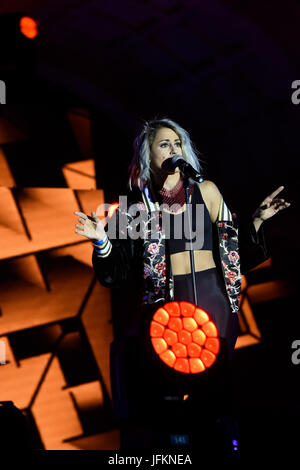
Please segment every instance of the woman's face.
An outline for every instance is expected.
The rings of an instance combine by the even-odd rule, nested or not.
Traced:
[[[161,166],[164,160],[168,158],[172,157],[176,154],[182,154],[181,142],[179,137],[172,129],[168,128],[160,128],[157,132],[154,140],[151,147],[151,151],[150,155],[151,161],[151,167],[153,171],[157,173],[162,171]]]

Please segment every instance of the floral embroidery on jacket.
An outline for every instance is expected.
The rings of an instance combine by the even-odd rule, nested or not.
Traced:
[[[232,221],[228,221],[224,222],[218,222],[217,224],[219,235],[219,246],[225,286],[231,306],[232,311],[237,313],[239,309],[239,298],[241,286],[240,258],[238,244],[238,230],[237,223]]]
[[[148,264],[144,264],[144,279],[145,279],[149,276],[151,275],[151,268]]]
[[[230,251],[229,255],[228,256],[229,261],[235,264],[237,264],[238,263],[240,258],[238,253],[236,252],[238,251]],[[224,237],[223,235],[222,239]]]
[[[147,251],[153,255],[155,255],[159,253],[159,245],[156,243],[151,243],[148,248]]]
[[[148,300],[144,303],[152,303],[166,298],[167,292],[166,263],[165,246],[165,240],[163,231],[159,223],[155,223],[156,235],[156,239],[150,237],[152,236],[149,231],[147,235],[151,238],[145,237],[144,242],[144,254],[143,258],[144,262],[144,273],[150,272],[149,276],[144,276],[145,282],[145,292],[149,295],[144,298]],[[149,220],[155,220],[160,214],[156,213]]]

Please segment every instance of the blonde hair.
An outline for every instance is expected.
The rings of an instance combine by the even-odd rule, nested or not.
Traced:
[[[142,190],[145,185],[150,182],[152,170],[150,166],[150,157],[151,147],[157,132],[159,129],[164,127],[172,129],[179,137],[181,141],[182,151],[183,158],[189,163],[200,173],[203,171],[199,161],[200,152],[197,151],[191,140],[188,132],[175,122],[167,118],[163,118],[161,119],[155,119],[145,122],[142,130],[138,136],[134,139],[134,155],[129,168],[129,177],[128,186],[131,191],[135,186]]]

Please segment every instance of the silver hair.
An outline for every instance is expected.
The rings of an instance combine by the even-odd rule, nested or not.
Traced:
[[[150,166],[150,157],[151,147],[157,132],[161,128],[166,127],[172,129],[179,137],[181,141],[182,151],[183,158],[189,163],[201,174],[202,172],[202,168],[199,161],[200,152],[197,151],[191,140],[188,132],[175,122],[167,118],[161,119],[154,119],[150,121],[146,121],[141,132],[134,140],[134,155],[129,168],[129,178],[128,185],[131,191],[135,186],[141,189],[150,181],[152,170]]]

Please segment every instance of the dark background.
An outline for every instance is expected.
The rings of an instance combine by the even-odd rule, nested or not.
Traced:
[[[11,119],[30,130],[36,152],[29,148],[22,149],[32,160],[31,169],[26,158],[13,157],[20,176],[18,185],[63,186],[60,163],[76,160],[78,150],[69,133],[64,111],[74,105],[89,107],[92,118],[94,150],[97,163],[98,186],[105,188],[107,200],[112,199],[123,189],[132,152],[132,142],[143,121],[158,116],[169,116],[187,129],[202,154],[207,177],[215,181],[231,206],[239,212],[251,212],[263,198],[281,184],[286,185],[282,196],[292,202],[291,208],[278,219],[267,223],[277,232],[272,236],[276,250],[283,227],[295,243],[296,230],[292,229],[296,209],[293,204],[297,198],[298,154],[297,142],[299,121],[299,107],[291,102],[292,82],[299,77],[299,57],[298,53],[300,4],[296,1],[278,1],[244,2],[230,1],[188,2],[164,0],[118,1],[110,2],[99,1],[41,2],[14,2],[2,7],[3,13],[23,11],[40,21],[40,34],[35,41],[18,39],[4,27],[0,30],[8,59],[2,61],[2,78],[7,82],[7,111]],[[43,160],[47,160],[49,172],[39,172]]]
[[[0,78],[7,83],[7,105],[1,106],[0,113],[28,136],[26,141],[10,144],[5,147],[18,187],[65,187],[61,165],[82,159],[65,113],[74,106],[88,108],[91,119],[97,186],[104,189],[107,201],[114,201],[125,188],[128,166],[132,156],[132,142],[143,121],[156,117],[169,117],[187,129],[203,157],[206,176],[217,184],[231,208],[241,214],[251,214],[264,197],[281,185],[286,186],[282,194],[292,206],[264,224],[273,263],[270,279],[285,279],[295,287],[298,279],[298,234],[299,142],[300,106],[292,103],[292,82],[300,78],[300,57],[297,49],[300,41],[300,2],[295,0],[281,1],[236,1],[232,0],[188,1],[174,0],[58,1],[14,1],[0,7],[2,14],[24,12],[30,14],[40,22],[40,34],[36,40],[31,41],[17,37],[12,28],[1,28],[1,41],[7,53],[0,68]],[[300,413],[299,399],[296,395],[300,367],[291,363],[291,341],[300,338],[296,289],[293,294],[256,307],[255,314],[263,335],[262,344],[237,351],[235,359],[238,370],[236,389],[238,403],[249,429],[249,448],[268,436],[287,449],[292,446],[296,422]],[[6,26],[7,16],[1,16]]]

